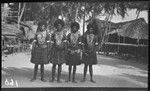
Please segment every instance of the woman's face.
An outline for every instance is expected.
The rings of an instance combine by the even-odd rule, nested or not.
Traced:
[[[57,27],[56,27],[58,31],[61,31],[62,27],[62,25],[61,24],[57,24]]]
[[[91,27],[89,29],[90,34],[91,33],[95,30]]]
[[[77,27],[75,26],[72,27],[72,32],[74,33],[78,31]]]
[[[43,32],[46,28],[46,26],[44,25],[43,26],[42,24],[41,29]]]

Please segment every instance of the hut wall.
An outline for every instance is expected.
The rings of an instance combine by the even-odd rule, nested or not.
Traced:
[[[108,40],[108,42],[118,43],[118,41],[119,35],[118,37],[117,33],[113,34],[110,34]]]
[[[130,37],[125,37],[125,43],[130,44],[137,44],[137,39],[129,38]]]
[[[149,41],[148,43],[148,39],[140,39],[139,44],[141,44],[148,45]]]

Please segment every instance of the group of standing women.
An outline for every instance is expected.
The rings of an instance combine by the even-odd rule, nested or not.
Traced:
[[[77,83],[77,81],[75,79],[76,70],[78,65],[84,64],[83,80],[81,80],[81,82],[85,82],[86,80],[87,69],[89,66],[90,80],[91,82],[95,83],[95,81],[93,79],[93,70],[92,65],[97,64],[96,47],[97,45],[98,47],[98,38],[95,31],[95,25],[91,23],[88,24],[86,33],[82,36],[80,35],[79,31],[78,31],[80,27],[78,23],[76,22],[71,23],[70,29],[71,27],[71,33],[69,33],[66,37],[66,35],[63,30],[64,25],[65,25],[63,20],[59,19],[55,21],[54,26],[56,29],[50,36],[48,32],[47,31],[47,23],[44,21],[39,22],[37,32],[35,36],[35,40],[33,42],[33,46],[31,54],[31,62],[35,64],[34,69],[34,75],[32,79],[30,80],[32,81],[36,80],[36,77],[38,69],[38,65],[41,65],[41,81],[46,81],[44,78],[44,64],[47,64],[52,63],[52,74],[50,82],[54,82],[55,80],[56,66],[58,67],[57,82],[59,83],[63,82],[59,79],[61,78],[62,64],[64,64],[68,65],[68,79],[65,81],[67,82],[71,81],[75,83]],[[71,80],[71,73],[73,70],[72,78]]]

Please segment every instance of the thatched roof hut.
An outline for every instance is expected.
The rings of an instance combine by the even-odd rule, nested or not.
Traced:
[[[101,40],[103,36],[104,36],[105,32],[107,29],[105,28],[108,28],[108,29],[107,33],[112,31],[116,29],[117,29],[117,27],[115,23],[108,21],[108,22],[104,20],[101,20],[97,18],[91,19],[93,20],[89,19],[87,22],[86,20],[87,23],[92,22],[96,22],[99,33],[98,31],[99,34],[98,34]],[[110,24],[110,29],[107,27],[109,27]]]
[[[87,21],[88,22],[95,21],[97,24],[100,35],[102,36],[106,30],[106,28],[107,28],[109,24],[111,24],[110,28],[107,34],[107,35],[115,33],[118,33],[120,36],[133,38],[136,39],[148,39],[148,25],[145,21],[144,18],[141,18],[125,22],[115,23],[109,21],[108,24],[106,21],[97,19],[96,17],[95,19]]]
[[[118,35],[125,37],[127,37],[135,39],[148,39],[148,25],[143,18],[138,18],[140,19],[136,19],[131,21],[118,23],[115,25],[117,28],[117,29],[108,33],[109,34],[118,33]]]
[[[13,25],[2,23],[2,33],[1,31],[2,35],[15,35],[20,32],[17,27],[17,25]]]

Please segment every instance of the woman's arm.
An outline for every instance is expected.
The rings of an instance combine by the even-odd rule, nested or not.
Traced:
[[[37,46],[37,35],[36,33],[33,39],[33,40],[32,44],[34,48],[36,44]]]
[[[55,33],[52,33],[51,36],[50,42],[53,43],[55,42]]]
[[[50,41],[50,34],[48,33],[46,33],[46,42],[49,43]]]

